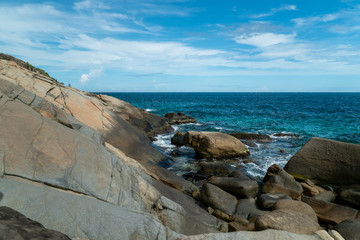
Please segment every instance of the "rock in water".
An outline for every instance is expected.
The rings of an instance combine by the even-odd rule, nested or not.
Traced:
[[[60,232],[44,228],[45,227],[41,224],[26,217],[20,213],[8,207],[1,206],[0,209],[0,239],[6,239],[10,240],[11,239],[18,240],[37,239],[60,240],[70,240],[70,238],[64,234],[60,233]]]
[[[279,166],[275,164],[271,166],[270,166],[263,180],[264,184],[261,190],[265,193],[284,193],[295,199],[302,195],[303,190],[301,184],[295,181],[296,180]]]
[[[257,134],[249,133],[233,133],[229,135],[231,135],[237,138],[237,139],[249,141],[264,143],[268,143],[273,141],[272,140],[268,135]]]
[[[177,114],[175,113],[166,113],[165,116],[166,120],[167,118],[168,123],[173,124],[180,124],[191,123],[195,123],[197,121],[196,119],[184,114],[185,113],[179,112]]]
[[[360,181],[360,175],[358,170],[360,169],[360,144],[355,144],[347,143],[321,138],[311,138],[289,161],[284,168],[289,173],[299,179],[310,179],[317,183],[329,183],[337,185],[354,184],[358,184]]]
[[[204,132],[188,131],[184,137],[185,143],[189,146],[193,147],[196,153],[196,158],[206,158],[210,159],[212,158],[219,159],[241,157],[245,157],[251,154],[242,142],[236,138],[230,135],[218,132]]]
[[[294,233],[301,234],[312,234],[321,229],[318,223],[313,220],[312,218],[305,214],[291,210],[285,209],[276,210],[261,216],[256,220],[255,225],[257,230],[274,229],[283,230]]]

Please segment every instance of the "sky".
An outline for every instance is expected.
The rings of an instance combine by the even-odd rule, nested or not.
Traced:
[[[360,0],[289,0],[285,1],[273,0],[221,0],[112,0],[100,1],[92,0],[76,1],[0,0],[0,52],[12,55],[43,69],[60,82],[86,91],[97,92],[360,92]]]

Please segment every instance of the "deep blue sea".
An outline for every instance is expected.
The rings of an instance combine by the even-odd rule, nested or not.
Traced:
[[[268,167],[275,163],[284,166],[289,159],[312,137],[321,137],[341,141],[360,144],[360,93],[104,93],[118,98],[128,102],[151,113],[163,116],[169,112],[182,112],[197,119],[199,123],[174,126],[177,131],[195,130],[200,131],[216,131],[228,133],[240,132],[266,134],[271,136],[273,141],[268,143],[259,144],[255,147],[249,147],[251,155],[245,159],[237,159],[225,160],[230,164],[241,169],[250,175],[258,179],[262,178]],[[186,172],[197,170],[198,163],[205,160],[195,160],[192,150],[182,146],[182,150],[185,154],[174,158],[163,165],[180,175]],[[177,147],[170,144],[170,139],[173,134],[159,135],[154,143],[161,151],[168,155]],[[274,133],[289,133],[298,137],[275,137]]]

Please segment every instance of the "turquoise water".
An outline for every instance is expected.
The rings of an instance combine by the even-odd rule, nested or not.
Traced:
[[[227,160],[227,162],[243,170],[254,177],[261,178],[271,164],[276,163],[282,166],[313,136],[360,144],[360,93],[104,93],[129,102],[139,108],[145,109],[149,112],[162,116],[168,112],[182,112],[197,119],[199,123],[175,126],[176,130],[218,131],[227,133],[238,132],[244,132],[266,134],[271,135],[273,143],[260,144],[256,147],[249,147],[251,154],[246,160],[252,163],[244,163],[242,159]],[[171,159],[165,167],[180,174],[197,169],[198,160],[194,160],[191,149],[182,148],[186,154]],[[170,144],[171,135],[160,135],[154,144],[167,155],[176,148]],[[299,137],[274,137],[274,133],[291,133]]]

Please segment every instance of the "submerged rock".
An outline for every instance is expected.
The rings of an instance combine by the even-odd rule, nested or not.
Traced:
[[[219,159],[241,157],[247,157],[250,153],[249,151],[240,140],[230,135],[218,132],[202,132],[190,131],[185,134],[184,138],[187,145],[193,147],[196,153],[196,158],[206,158],[210,159],[212,158]]]
[[[169,124],[178,124],[195,123],[197,120],[194,118],[189,116],[184,114],[185,113],[179,112],[177,113],[166,113],[165,116],[166,119]]]
[[[250,133],[233,133],[229,135],[231,135],[235,137],[240,140],[244,140],[253,142],[266,143],[272,142],[272,139],[267,135],[258,134]]]
[[[297,178],[302,179],[309,179],[317,183],[326,183],[338,185],[353,184],[358,184],[360,181],[360,175],[358,171],[360,167],[360,144],[355,144],[347,143],[321,138],[311,138],[288,162],[284,168],[288,172]]]

